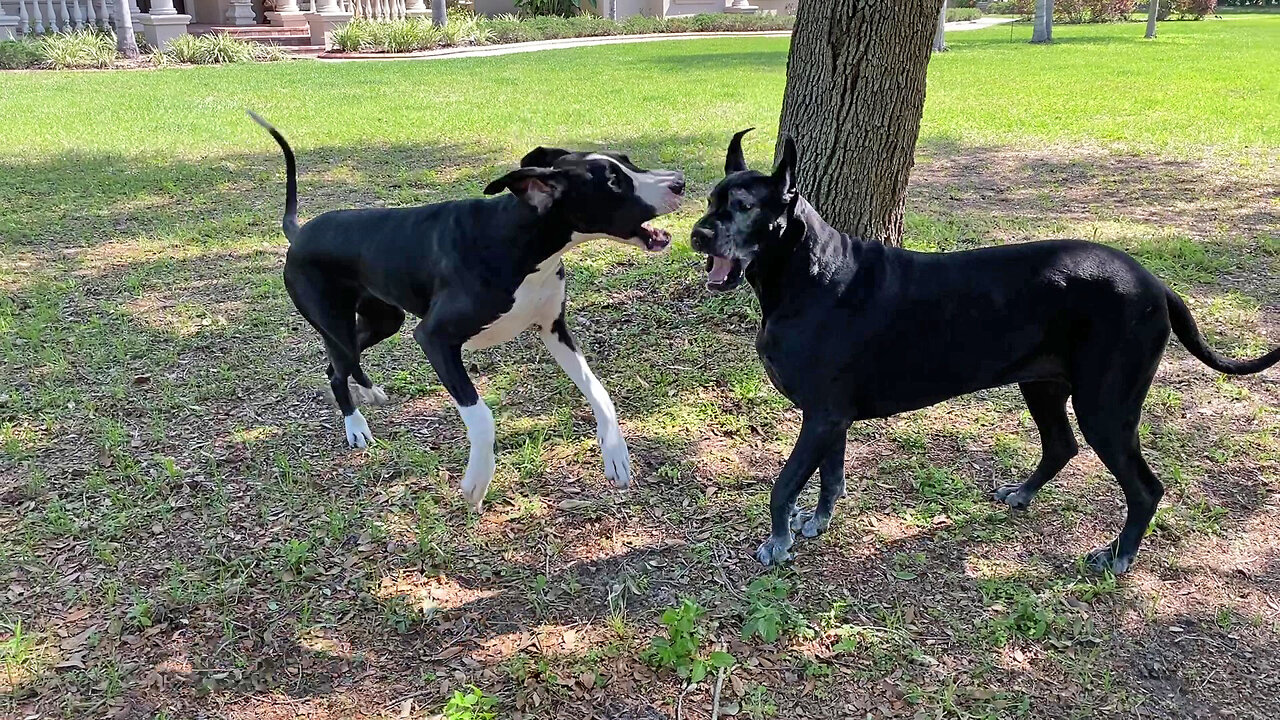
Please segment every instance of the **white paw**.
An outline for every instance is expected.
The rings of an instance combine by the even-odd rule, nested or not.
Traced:
[[[598,435],[603,457],[605,477],[613,483],[618,489],[625,489],[630,486],[632,478],[632,471],[628,448],[622,437],[619,429],[615,427]]]
[[[495,466],[492,462],[487,464],[480,463],[481,467],[476,467],[476,463],[469,463],[461,484],[461,492],[468,505],[478,513],[482,511],[482,504],[492,480]]]
[[[366,420],[357,408],[351,415],[344,417],[344,423],[347,442],[351,448],[365,448],[374,443],[374,439]]]

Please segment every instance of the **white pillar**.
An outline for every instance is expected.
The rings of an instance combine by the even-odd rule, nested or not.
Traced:
[[[136,17],[142,26],[144,36],[147,42],[151,47],[163,49],[174,39],[187,33],[187,26],[190,22],[192,16],[185,14],[178,14],[172,0],[152,0],[150,12]],[[130,0],[131,10],[137,6]],[[115,0],[119,3],[125,0]]]
[[[345,11],[336,0],[314,0],[314,11],[305,14],[306,20],[310,28],[311,44],[323,46],[327,49],[331,46],[331,36],[333,31],[350,21],[353,14]]]
[[[256,16],[252,6],[252,0],[229,0],[224,16],[227,24],[237,26],[244,26],[256,24]]]
[[[405,13],[407,17],[426,17],[430,12],[423,0],[407,0],[405,7]]]
[[[305,27],[307,23],[305,13],[301,11],[297,0],[278,0],[275,10],[264,13],[271,25],[281,27]]]
[[[731,0],[728,7],[726,8],[726,12],[733,13],[749,14],[758,12],[760,8],[752,5],[746,0]]]

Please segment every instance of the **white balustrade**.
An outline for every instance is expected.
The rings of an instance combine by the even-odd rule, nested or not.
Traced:
[[[96,29],[104,30],[112,28],[118,20],[113,11],[115,3],[127,4],[126,0],[55,0],[34,0],[16,0],[18,24],[15,30],[18,36],[34,34],[63,33],[79,30]]]
[[[407,0],[350,0],[342,3],[342,7],[352,13],[354,17],[376,20],[396,20],[405,18],[407,13]]]

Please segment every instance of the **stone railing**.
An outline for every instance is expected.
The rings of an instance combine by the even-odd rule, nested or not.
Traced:
[[[114,30],[120,21],[115,8],[122,5],[127,19],[151,47],[163,48],[175,37],[185,33],[191,16],[178,14],[171,0],[152,0],[149,13],[140,13],[136,0],[0,0],[0,40],[53,33],[64,33],[87,29]]]
[[[107,0],[18,0],[12,3],[0,3],[0,16],[16,17],[18,22],[12,27],[12,32],[16,37],[31,34],[63,33],[81,29],[106,29],[114,24],[111,17],[111,2]]]
[[[392,20],[403,19],[409,14],[406,0],[348,0],[344,4],[348,6],[348,11],[356,18],[363,18],[375,20]],[[421,4],[422,0],[417,0],[417,4]]]

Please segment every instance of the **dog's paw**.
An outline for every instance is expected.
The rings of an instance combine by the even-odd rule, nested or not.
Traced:
[[[818,515],[815,511],[797,509],[792,510],[790,524],[791,529],[805,538],[810,539],[814,538],[826,531],[831,521],[831,517]]]
[[[469,465],[461,483],[461,492],[467,504],[479,514],[483,509],[483,503],[492,480],[492,467],[487,474],[473,468]]]
[[[1003,486],[995,490],[994,495],[995,500],[1008,506],[1013,510],[1022,511],[1026,511],[1036,495],[1025,490],[1023,484],[1012,484]]]
[[[765,567],[775,566],[790,561],[792,557],[789,551],[793,540],[789,537],[782,539],[771,537],[756,551],[755,557]]]
[[[1136,557],[1136,552],[1128,553],[1119,553],[1115,542],[1096,549],[1087,554],[1085,560],[1089,568],[1098,573],[1110,572],[1115,575],[1122,575],[1131,567]]]
[[[343,417],[346,437],[349,447],[362,449],[374,444],[374,439],[367,422],[359,410],[355,410],[351,415]]]
[[[811,539],[820,535],[826,531],[830,524],[832,518],[828,515],[822,515],[815,512],[806,512],[801,514],[803,522],[798,530],[803,537]]]
[[[367,388],[355,383],[349,383],[352,395],[353,403],[360,406],[366,406],[373,407],[385,405],[389,403],[389,398],[383,387],[379,386],[374,386]]]
[[[348,378],[348,390],[353,405],[371,407],[385,405],[390,402],[387,394],[381,386],[374,386],[370,388],[366,388],[358,384],[354,379]],[[333,407],[339,407],[331,386],[327,385],[322,389],[324,400]]]
[[[620,489],[627,489],[632,483],[632,469],[628,448],[619,431],[616,427],[609,431],[600,433],[599,440],[603,458],[605,477]]]

